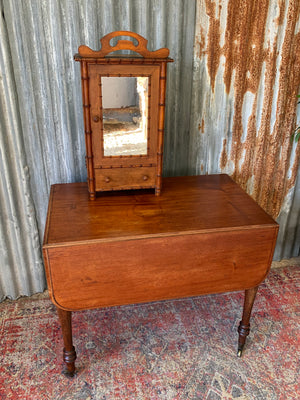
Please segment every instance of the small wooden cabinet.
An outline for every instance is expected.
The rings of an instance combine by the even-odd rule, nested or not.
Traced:
[[[86,46],[79,46],[79,52],[75,56],[75,60],[80,62],[81,66],[83,109],[86,143],[86,160],[88,175],[88,187],[91,199],[95,199],[96,192],[116,190],[154,188],[156,196],[160,194],[161,188],[165,104],[166,76],[166,64],[174,60],[168,58],[169,50],[165,48],[152,52],[147,49],[147,41],[136,33],[124,31],[118,31],[109,34],[101,39],[102,47],[100,51],[94,51]],[[107,55],[118,50],[129,50],[134,51],[135,55]],[[111,41],[120,36],[133,38],[137,43],[127,40],[119,40],[116,45],[112,46]]]

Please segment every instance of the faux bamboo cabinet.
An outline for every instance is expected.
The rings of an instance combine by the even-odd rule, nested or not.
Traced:
[[[270,267],[279,226],[236,184],[226,175],[164,178],[161,196],[154,196],[150,191],[135,191],[119,193],[105,193],[90,202],[86,183],[52,185],[43,249],[50,295],[58,310],[62,326],[65,346],[64,358],[70,373],[74,373],[76,353],[72,342],[71,311],[93,308],[177,298],[205,294],[241,290],[245,290],[244,310],[239,330],[239,355],[249,332],[249,320],[258,285],[265,279]]]
[[[81,63],[82,94],[86,144],[86,160],[88,176],[88,187],[91,200],[95,199],[97,192],[116,190],[154,188],[156,196],[160,194],[161,188],[164,125],[166,78],[167,63],[174,61],[168,57],[169,50],[165,48],[154,51],[147,50],[147,40],[133,32],[117,31],[109,34],[101,39],[101,51],[94,51],[86,46],[80,46],[74,58]],[[125,97],[121,101],[122,85],[129,85],[130,80],[137,86],[136,93],[139,97],[139,101],[131,99],[134,104],[130,103],[130,87],[126,86],[127,90]],[[116,147],[114,151],[109,151],[111,143],[128,141],[131,137],[132,146],[124,144]],[[133,50],[137,55],[109,55],[118,50]],[[129,37],[136,41],[137,45],[128,40],[119,40],[115,46],[110,44],[113,39],[122,36]],[[139,150],[139,140],[137,131],[145,141],[144,147]],[[105,91],[106,80],[110,80],[110,87]],[[112,82],[117,86],[114,93]]]

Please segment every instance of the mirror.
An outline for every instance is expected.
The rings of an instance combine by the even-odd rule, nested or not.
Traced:
[[[101,77],[102,99],[103,125],[103,142],[104,156],[120,156],[147,155],[148,127],[148,77],[120,77]]]

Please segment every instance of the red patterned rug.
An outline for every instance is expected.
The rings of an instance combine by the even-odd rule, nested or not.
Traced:
[[[241,399],[279,400],[300,399],[299,371],[300,339],[299,301],[300,266],[273,269],[265,283],[260,287],[254,307],[251,322],[251,329],[242,358],[236,357],[237,339],[237,327],[241,317],[243,298],[243,293],[231,293],[168,301],[79,312],[73,314],[74,341],[78,356],[77,364],[78,372],[74,378],[68,378],[61,373],[63,369],[61,332],[54,306],[47,298],[38,299],[26,298],[13,302],[9,301],[0,304],[1,317],[0,322],[0,399],[60,400],[91,399],[103,400],[120,399],[124,400],[147,399],[189,399],[198,400]]]

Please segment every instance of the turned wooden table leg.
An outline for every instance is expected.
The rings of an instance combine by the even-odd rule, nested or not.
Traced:
[[[63,355],[63,359],[66,364],[67,368],[67,374],[74,377],[75,367],[76,353],[75,348],[72,341],[72,328],[71,311],[66,311],[61,309],[57,307],[57,310],[61,325],[63,337],[64,344]]]
[[[244,305],[243,312],[242,320],[240,322],[238,329],[239,336],[238,343],[238,354],[237,352],[238,357],[241,357],[243,349],[246,339],[250,332],[250,323],[249,323],[252,310],[254,302],[258,288],[258,286],[253,288],[252,288],[245,291]]]

